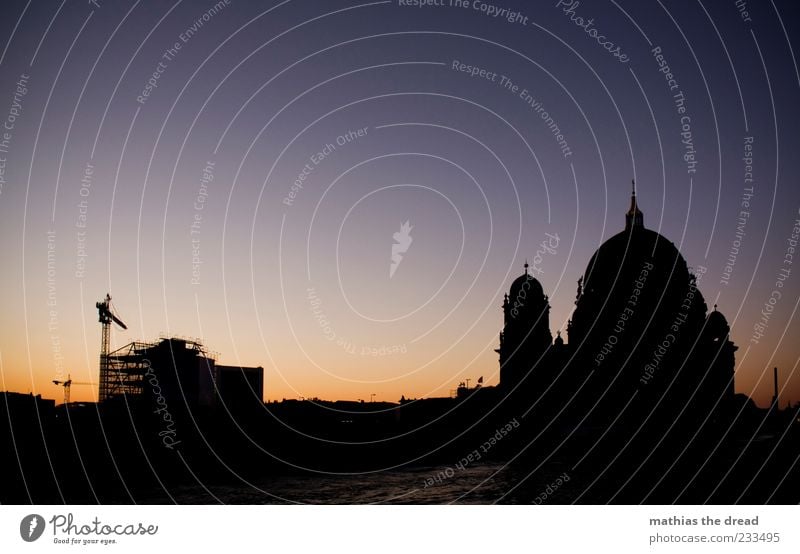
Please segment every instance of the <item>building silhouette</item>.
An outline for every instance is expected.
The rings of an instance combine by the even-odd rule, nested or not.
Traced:
[[[528,273],[527,262],[524,273],[513,282],[503,302],[504,323],[498,350],[500,365],[500,389],[526,402],[539,405],[543,415],[574,397],[575,403],[591,407],[595,414],[616,414],[626,405],[633,414],[644,411],[671,418],[676,411],[695,418],[716,413],[728,406],[733,398],[734,351],[738,348],[730,341],[727,321],[715,305],[710,314],[697,282],[706,269],[692,270],[674,244],[662,235],[645,227],[634,188],[622,231],[605,241],[592,256],[583,275],[579,278],[574,311],[567,325],[568,343],[559,334],[552,340],[549,325],[549,300],[538,280]]]
[[[115,383],[114,394],[107,399],[112,402],[126,397],[130,400],[142,399],[149,402],[163,398],[163,402],[173,407],[188,410],[223,406],[230,412],[236,412],[253,406],[262,407],[263,389],[263,368],[216,365],[216,356],[197,340],[175,337],[167,337],[153,342],[132,342],[110,353],[106,362]]]

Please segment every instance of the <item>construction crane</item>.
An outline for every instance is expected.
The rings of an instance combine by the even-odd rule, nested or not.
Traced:
[[[55,380],[51,381],[56,385],[63,386],[64,390],[64,404],[66,405],[70,403],[70,391],[72,385],[93,385],[93,383],[85,382],[74,382],[69,374],[66,381]]]
[[[99,314],[99,321],[102,325],[99,382],[99,391],[98,398],[101,402],[107,399],[111,396],[116,385],[113,378],[110,366],[109,355],[111,323],[113,322],[124,330],[128,327],[112,312],[111,303],[111,297],[108,293],[104,300],[95,304]]]

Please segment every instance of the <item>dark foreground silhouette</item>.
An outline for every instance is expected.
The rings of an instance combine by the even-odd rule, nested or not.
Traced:
[[[400,404],[291,401],[261,405],[232,417],[220,409],[174,410],[174,435],[166,434],[157,406],[137,406],[129,402],[57,406],[30,395],[3,394],[0,436],[5,473],[0,498],[3,503],[114,503],[190,501],[218,502],[205,488],[223,487],[241,489],[245,502],[275,502],[268,487],[259,494],[259,483],[270,482],[286,501],[337,502],[370,501],[371,489],[382,485],[381,474],[396,485],[398,471],[414,475],[401,485],[410,489],[390,491],[403,502],[423,502],[431,496],[413,492],[459,490],[459,479],[470,480],[465,495],[433,496],[435,502],[468,501],[530,503],[796,503],[800,500],[798,411],[777,413],[758,409],[745,401],[698,428],[696,422],[655,418],[643,425],[640,417],[618,416],[613,424],[576,409],[540,424],[513,407],[513,399],[497,405],[499,389],[486,387],[459,399],[433,399]],[[340,481],[367,484],[358,494],[333,498],[302,487]],[[472,482],[475,469],[491,465],[492,483]],[[187,487],[195,494],[181,497]]]

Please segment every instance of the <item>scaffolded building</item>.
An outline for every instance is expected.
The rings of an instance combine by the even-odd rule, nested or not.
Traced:
[[[106,378],[100,382],[100,401],[122,396],[139,397],[144,393],[147,382],[157,378],[162,387],[178,391],[191,403],[209,404],[213,395],[216,355],[210,352],[197,340],[172,337],[168,338],[163,337],[157,342],[132,342],[108,354],[104,364]]]

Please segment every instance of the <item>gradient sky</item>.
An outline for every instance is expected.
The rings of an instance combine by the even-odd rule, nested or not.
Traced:
[[[549,234],[559,236],[557,249],[541,256],[539,277],[552,303],[551,329],[566,329],[577,284],[594,249],[622,228],[634,176],[646,224],[677,244],[691,268],[707,267],[699,285],[710,307],[716,302],[730,321],[737,352],[736,389],[766,406],[772,394],[771,367],[781,368],[782,403],[800,401],[799,265],[788,274],[761,340],[752,342],[753,327],[774,291],[800,207],[800,78],[797,67],[798,9],[794,0],[747,2],[747,19],[731,1],[585,1],[573,9],[551,2],[467,2],[468,6],[409,7],[400,2],[309,1],[259,2],[95,2],[3,2],[0,118],[12,125],[1,153],[0,240],[3,256],[0,328],[0,388],[60,399],[63,392],[50,381],[70,374],[75,381],[97,382],[100,329],[94,304],[110,290],[118,314],[130,328],[111,334],[114,346],[167,334],[201,338],[223,363],[264,366],[266,399],[309,397],[382,400],[446,395],[464,378],[498,382],[497,335],[502,325],[501,296]],[[745,144],[752,137],[753,198],[729,284],[722,283],[746,187]],[[393,235],[409,220],[413,241],[390,279]],[[687,115],[696,164],[693,174],[684,157],[681,116]],[[480,10],[489,6],[520,11],[514,23]],[[675,79],[673,92],[652,51],[658,46]],[[602,48],[591,29],[618,45],[627,62]],[[559,127],[571,154],[565,156],[541,110]],[[75,385],[72,400],[95,398],[95,387]],[[483,77],[454,69],[455,61],[486,70]],[[682,90],[686,112],[681,115],[672,95]],[[287,196],[307,164],[301,189]],[[574,17],[594,20],[587,32]],[[81,182],[91,164],[91,183]]]

